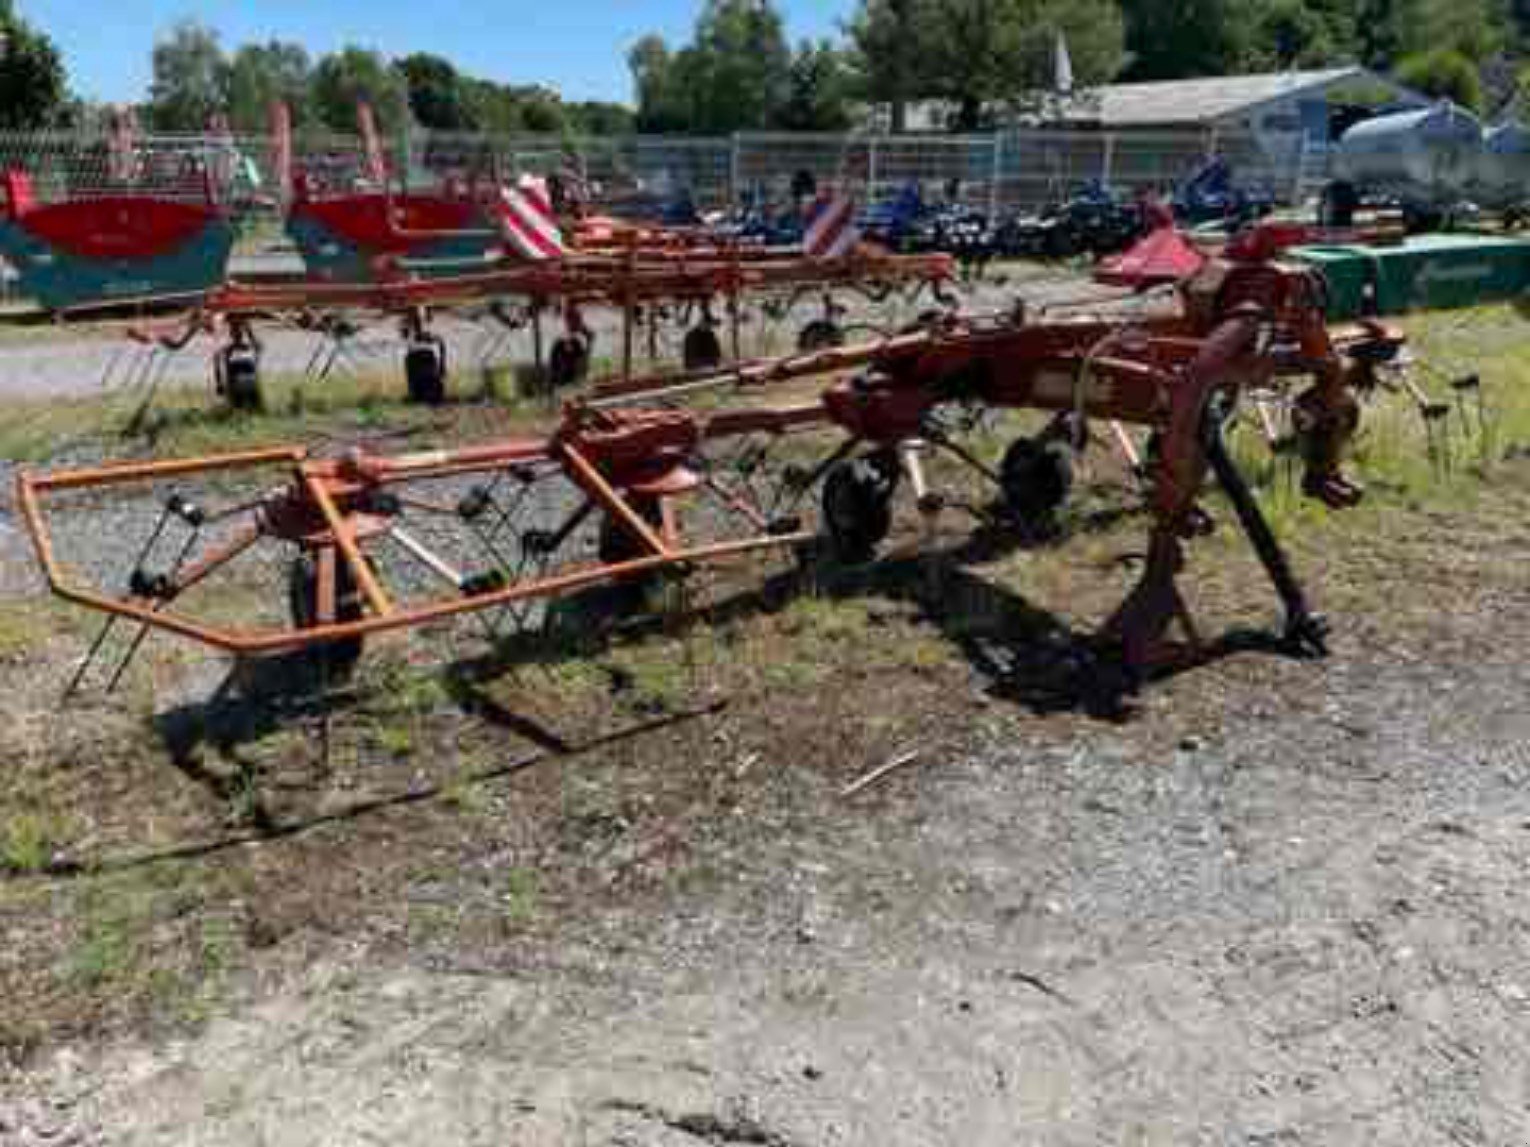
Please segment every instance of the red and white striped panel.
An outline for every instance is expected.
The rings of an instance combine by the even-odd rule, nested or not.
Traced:
[[[552,206],[545,181],[525,175],[515,187],[503,189],[500,216],[500,221],[506,240],[517,255],[533,261],[545,261],[560,258],[565,254],[562,232]]]
[[[826,194],[819,197],[809,208],[804,235],[804,250],[809,257],[815,259],[836,259],[848,255],[860,241],[861,235],[855,221],[855,203],[847,196]]]

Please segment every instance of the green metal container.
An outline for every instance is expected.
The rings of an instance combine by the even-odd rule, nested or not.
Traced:
[[[1291,257],[1320,269],[1330,285],[1329,318],[1336,320],[1352,319],[1364,314],[1396,315],[1419,309],[1451,309],[1514,299],[1530,291],[1530,242],[1511,238],[1465,235],[1428,235],[1412,237],[1393,247],[1317,246],[1292,249]]]

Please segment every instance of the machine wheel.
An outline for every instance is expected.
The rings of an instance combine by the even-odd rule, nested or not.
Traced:
[[[863,564],[874,559],[877,549],[890,532],[892,523],[892,498],[897,486],[899,473],[896,462],[889,459],[860,458],[839,463],[827,474],[822,495],[823,522],[836,557],[845,564]]]
[[[723,352],[721,342],[714,327],[707,325],[700,325],[687,332],[683,341],[682,352],[683,365],[686,371],[699,371],[716,369],[723,361]]]
[[[798,338],[798,348],[800,352],[809,353],[844,346],[845,334],[842,328],[829,319],[818,319],[810,322],[800,331]]]
[[[636,559],[644,555],[646,551],[639,541],[607,515],[601,523],[598,551],[600,561],[607,564],[615,564]],[[629,497],[629,502],[644,521],[657,530],[662,526],[662,512],[659,500],[651,497],[645,498]]]
[[[296,627],[304,629],[319,625],[318,560],[311,551],[304,551],[290,564],[288,582],[290,614]],[[309,647],[309,655],[329,679],[340,681],[348,679],[362,654],[364,641],[362,637],[350,637]],[[335,555],[335,623],[360,621],[364,615],[360,593],[348,564],[340,554]]]
[[[1006,509],[1027,532],[1039,533],[1051,525],[1058,510],[1065,504],[1073,484],[1073,469],[1070,446],[1058,439],[1019,438],[1006,451],[1000,466],[1001,487]]]
[[[589,344],[585,339],[572,335],[565,335],[554,341],[549,353],[547,378],[549,386],[555,390],[577,385],[587,377],[590,364]]]
[[[1327,227],[1348,227],[1353,225],[1355,213],[1359,206],[1359,197],[1353,185],[1343,181],[1335,181],[1324,187],[1319,205],[1319,225]]]
[[[446,398],[446,351],[444,341],[435,335],[412,341],[405,355],[405,371],[408,400],[413,403],[433,406],[440,405]]]
[[[628,579],[602,594],[602,599],[619,614],[635,613],[645,608],[653,599],[649,593],[662,583],[663,574],[656,569]],[[603,564],[616,564],[644,557],[647,551],[640,542],[607,515],[601,522],[598,545],[598,557]],[[629,497],[629,502],[644,521],[657,530],[662,527],[662,509],[658,499]]]
[[[224,397],[230,408],[237,411],[257,412],[265,408],[258,360],[252,353],[231,351],[225,353],[220,363],[219,380]]]

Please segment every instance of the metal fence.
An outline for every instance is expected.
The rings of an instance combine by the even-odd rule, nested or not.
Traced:
[[[1096,179],[1122,189],[1174,187],[1214,153],[1230,159],[1239,182],[1267,189],[1284,202],[1301,196],[1324,172],[1311,155],[1270,154],[1252,136],[1204,131],[1111,132],[1018,130],[984,135],[911,135],[893,136],[745,133],[723,138],[635,137],[567,139],[545,136],[470,136],[414,131],[382,141],[387,170],[422,185],[452,175],[546,174],[575,162],[606,196],[661,199],[685,190],[702,210],[726,209],[752,197],[780,202],[798,171],[810,172],[818,182],[848,186],[865,204],[888,199],[912,183],[935,199],[950,197],[995,213],[1034,209]],[[19,169],[29,173],[34,197],[41,202],[126,188],[162,195],[201,198],[211,181],[223,193],[257,211],[275,199],[274,149],[270,137],[154,134],[135,137],[127,147],[101,133],[0,133],[0,170]],[[366,172],[365,145],[355,136],[300,134],[293,149],[297,166],[343,181]]]

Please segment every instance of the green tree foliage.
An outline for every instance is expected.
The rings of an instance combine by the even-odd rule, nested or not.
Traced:
[[[832,132],[848,130],[852,125],[848,95],[851,85],[851,75],[844,54],[827,41],[814,42],[804,41],[795,52],[790,65],[786,99],[776,114],[773,126],[786,130]]]
[[[153,128],[169,131],[203,131],[214,116],[222,113],[226,107],[228,63],[214,30],[193,20],[185,20],[176,24],[154,47],[152,61],[153,77],[150,89],[149,118]]]
[[[1123,5],[1127,30],[1127,47],[1133,58],[1126,75],[1129,79],[1148,80],[1238,73],[1252,46],[1254,14],[1248,0],[1126,0]]]
[[[677,58],[661,36],[649,35],[639,40],[628,53],[627,62],[633,81],[637,105],[636,122],[638,130],[651,133],[666,133],[683,132],[689,128],[689,101],[682,87]]]
[[[983,126],[983,108],[995,104],[1016,104],[1053,85],[1056,42],[1060,34],[1068,45],[1076,84],[1085,87],[1111,78],[1121,65],[1124,37],[1123,20],[1114,0],[927,0],[931,7],[927,91],[953,102],[958,107],[957,130],[972,130]]]
[[[350,46],[321,59],[314,71],[310,95],[317,118],[322,124],[335,131],[354,132],[358,129],[357,108],[360,100],[370,104],[381,132],[393,132],[403,123],[408,110],[407,86],[402,75],[377,51]]]
[[[1396,30],[1396,48],[1400,55],[1428,54],[1447,50],[1457,52],[1473,62],[1481,63],[1503,47],[1508,37],[1508,15],[1501,0],[1396,0],[1393,19]]]
[[[0,46],[0,129],[39,128],[68,117],[69,106],[64,69],[58,51],[50,39],[17,16],[9,0],[0,0],[0,34],[5,40]]]
[[[633,47],[628,58],[639,107],[637,122],[641,130],[723,134],[743,129],[767,127],[776,122],[791,93],[792,56],[786,40],[783,21],[771,0],[707,0],[698,18],[691,44],[675,52],[659,37],[647,36]]]
[[[966,130],[981,127],[984,109],[996,104],[1015,104],[1052,85],[1057,36],[1066,38],[1077,84],[1087,86],[1111,79],[1119,69],[1123,58],[1124,29],[1121,11],[1114,0],[865,0],[847,26],[862,97],[892,103],[895,130],[902,126],[901,105],[909,100],[935,98],[951,101],[958,109],[956,127]]]
[[[427,53],[416,53],[399,60],[397,66],[406,81],[409,107],[415,120],[426,128],[449,131],[469,131],[479,127],[466,81],[447,59]]]
[[[631,134],[635,129],[635,117],[633,111],[624,105],[599,101],[586,101],[563,105],[569,126],[577,134],[595,136],[615,136]]]
[[[691,90],[691,115],[693,129],[710,135],[769,125],[786,100],[790,81],[790,56],[781,16],[769,0],[709,0],[699,17],[684,76]]]
[[[308,96],[312,67],[308,53],[301,45],[273,40],[265,44],[243,45],[236,51],[228,65],[226,83],[229,119],[235,131],[257,133],[269,128],[271,106],[278,101],[286,104],[296,127],[304,126],[308,112]]]
[[[1254,40],[1249,62],[1264,69],[1279,70],[1325,63],[1334,58],[1336,49],[1330,38],[1330,31],[1321,15],[1302,0],[1271,0],[1255,13]]]
[[[856,73],[856,94],[869,102],[888,104],[892,111],[892,130],[899,133],[905,129],[907,104],[927,94],[926,83],[929,71],[921,46],[929,39],[926,30],[932,13],[925,0],[863,0],[846,27],[850,43],[850,61]]]
[[[1482,105],[1482,90],[1478,69],[1471,59],[1453,48],[1440,48],[1406,57],[1398,64],[1397,75],[1400,82],[1425,94],[1450,99],[1469,109],[1480,110]]]

